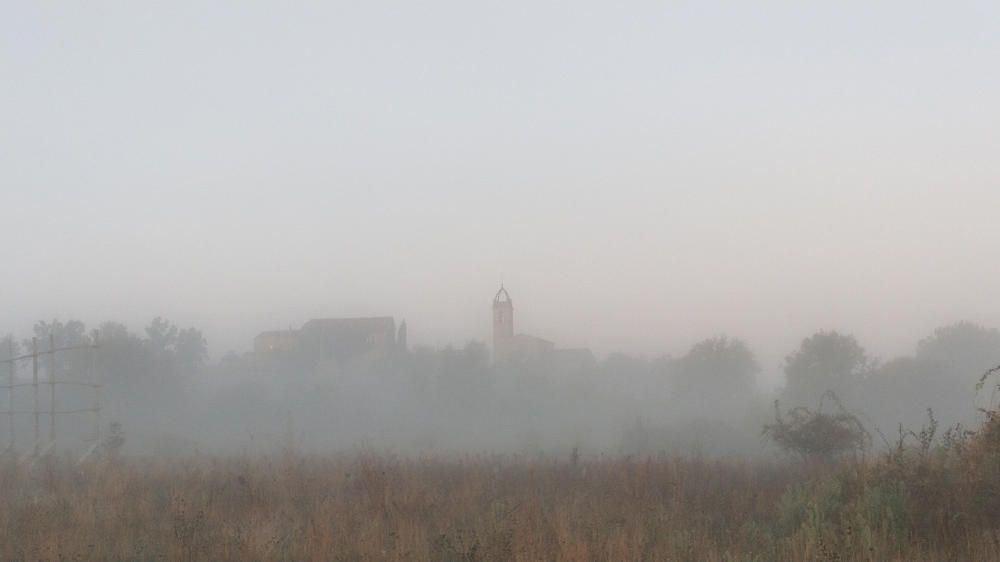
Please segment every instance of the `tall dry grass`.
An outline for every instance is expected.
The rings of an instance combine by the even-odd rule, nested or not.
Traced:
[[[126,461],[75,467],[51,461],[30,471],[7,465],[0,473],[0,560],[251,560],[622,561],[645,560],[987,560],[1000,558],[997,509],[988,482],[1000,482],[982,466],[929,453],[918,459],[918,453],[840,466],[679,458],[595,458],[579,461],[507,457],[407,458],[370,454],[339,458],[310,458],[290,453],[274,458],[152,462]],[[970,455],[990,456],[973,446]]]

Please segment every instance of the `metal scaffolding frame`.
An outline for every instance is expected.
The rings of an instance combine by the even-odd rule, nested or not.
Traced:
[[[38,350],[38,338],[32,337],[30,353],[14,357],[14,341],[9,341],[9,358],[0,361],[8,366],[8,377],[7,384],[0,385],[8,394],[7,409],[0,412],[7,415],[8,431],[8,445],[0,454],[7,454],[16,458],[16,435],[15,416],[20,415],[31,415],[33,420],[33,444],[31,452],[21,458],[22,462],[32,462],[49,453],[55,446],[57,439],[57,416],[93,413],[93,436],[84,440],[92,442],[78,462],[84,462],[101,444],[102,383],[98,379],[96,364],[96,351],[99,347],[97,340],[90,344],[56,347],[54,335],[50,333],[48,350]],[[83,349],[91,349],[91,381],[58,380],[56,370],[56,353]],[[56,389],[61,386],[75,386],[92,388],[94,392],[92,407],[68,410],[57,410]],[[31,387],[33,391],[33,407],[29,410],[15,410],[15,390],[22,387]],[[30,382],[16,382],[17,363],[31,360],[32,378]],[[49,386],[49,408],[45,412],[40,405],[40,388],[42,384]],[[42,356],[48,356],[48,376],[46,381],[39,381],[39,363]],[[43,443],[41,435],[41,417],[44,413],[49,415],[48,440]]]

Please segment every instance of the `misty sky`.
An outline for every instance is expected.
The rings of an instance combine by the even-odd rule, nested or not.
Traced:
[[[7,245],[0,277],[0,331],[24,335],[41,318],[121,319],[137,330],[155,314],[204,329],[214,354],[247,349],[254,334],[320,316],[389,315],[407,319],[414,342],[438,345],[489,336],[489,304],[501,278],[514,296],[519,330],[600,352],[682,353],[696,340],[722,332],[747,339],[771,372],[803,336],[823,327],[852,332],[878,356],[904,353],[936,326],[963,318],[1000,327],[1000,3],[994,2],[740,2],[236,2],[3,2],[0,9],[0,230]]]

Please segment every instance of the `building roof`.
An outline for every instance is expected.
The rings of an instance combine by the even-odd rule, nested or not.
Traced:
[[[509,294],[503,286],[502,284],[495,296],[494,301],[494,305],[503,303],[512,305],[512,300]]]
[[[547,340],[543,338],[527,334],[517,334],[513,336],[513,339],[524,342],[532,342],[541,344],[554,345],[552,341]]]
[[[359,318],[327,318],[313,319],[306,322],[302,327],[302,331],[309,331],[317,329],[327,329],[332,328],[337,329],[350,328],[376,330],[377,329],[394,329],[395,324],[393,317],[361,317]]]
[[[288,329],[290,330],[273,330],[260,332],[255,338],[268,337],[294,337],[298,334],[297,330]]]

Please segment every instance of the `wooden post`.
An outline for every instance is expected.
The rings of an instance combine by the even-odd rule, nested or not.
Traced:
[[[50,354],[49,367],[50,397],[50,416],[49,439],[50,444],[54,444],[56,439],[56,369],[55,346],[54,334],[50,328],[49,341],[49,356]]]
[[[8,408],[8,414],[9,452],[14,455],[15,436],[14,419],[14,394],[15,372],[15,353],[13,337],[8,340],[9,357],[10,361],[9,366]]]
[[[39,453],[40,442],[39,394],[38,379],[38,362],[37,337],[32,337],[32,358],[33,380],[32,384],[33,388],[33,396],[34,402],[33,407],[34,429],[34,454],[36,457]]]
[[[101,398],[102,390],[100,378],[97,373],[97,360],[98,338],[97,332],[95,330],[93,345],[91,353],[91,380],[94,384],[94,435],[95,443],[99,444],[101,440]]]

